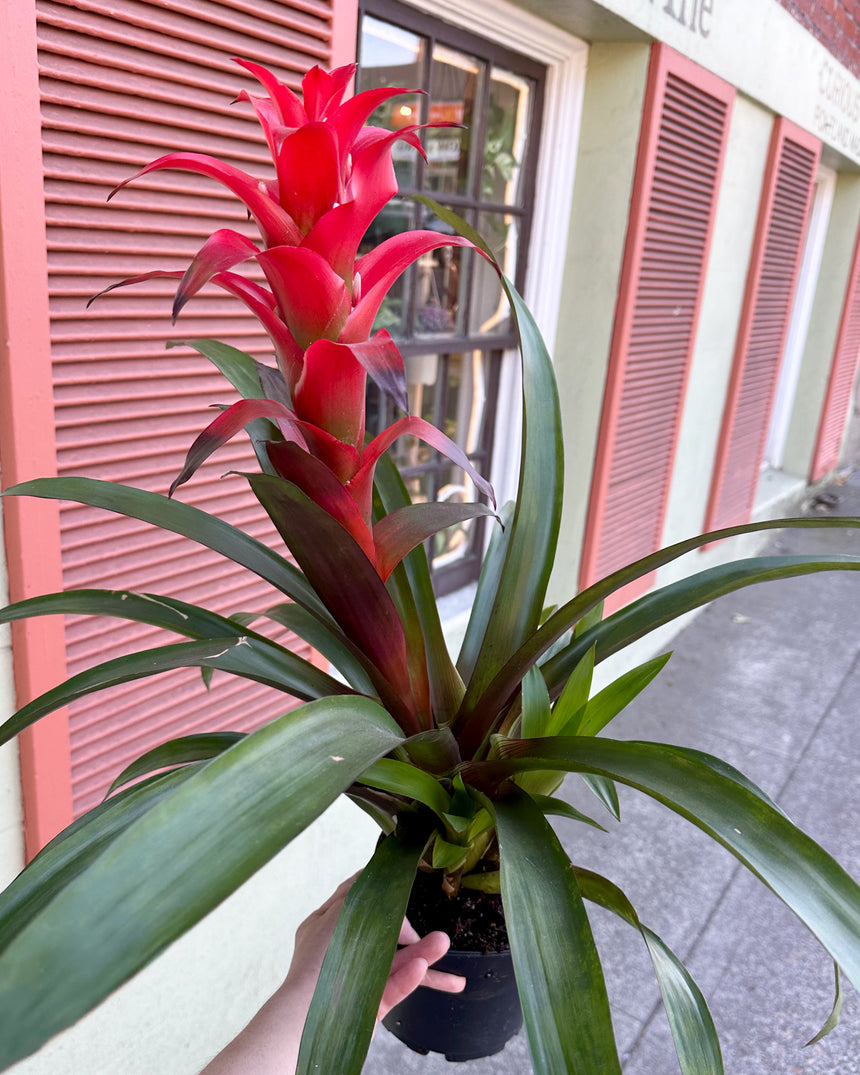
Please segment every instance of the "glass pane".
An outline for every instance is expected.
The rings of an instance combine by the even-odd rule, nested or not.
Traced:
[[[457,524],[437,533],[431,540],[431,562],[434,569],[448,567],[465,558],[473,548],[475,535],[479,520],[471,519]],[[445,467],[441,476],[441,483],[436,500],[442,502],[463,503],[472,502],[476,499],[474,488],[462,469],[452,466]]]
[[[385,22],[365,15],[361,25],[361,60],[358,89],[364,90],[388,86],[418,88],[422,87],[426,39]],[[421,122],[419,95],[399,95],[379,106],[370,117],[370,124],[393,130]],[[399,140],[392,149],[398,183],[402,186],[415,186],[417,181],[417,151]]]
[[[480,99],[481,83],[485,65],[473,58],[444,46],[435,46],[433,57],[428,121],[432,123],[441,122],[463,124],[465,129],[450,127],[428,130],[425,135],[425,144],[428,158],[425,175],[425,187],[437,194],[456,194],[465,195],[470,193],[474,162],[470,159],[471,133],[475,125],[475,105]]]
[[[359,247],[359,255],[363,255],[394,235],[411,230],[415,227],[415,209],[412,204],[401,199],[394,199],[383,208],[370,225]],[[383,299],[378,313],[374,321],[373,332],[386,328],[396,339],[403,339],[408,333],[408,297],[414,270],[409,268],[397,278]]]
[[[473,259],[469,321],[469,333],[474,334],[502,334],[509,331],[510,308],[495,271],[481,256],[471,255]],[[478,231],[485,239],[508,277],[516,280],[517,251],[520,219],[517,215],[497,213],[480,213],[478,223]]]
[[[441,429],[469,455],[479,451],[482,441],[487,400],[487,385],[489,378],[489,355],[480,349],[451,355],[448,359],[444,414],[442,416]],[[469,479],[462,477],[468,487],[470,500],[478,499],[477,494]]]
[[[481,196],[483,200],[521,206],[523,198],[521,178],[529,147],[530,118],[533,89],[533,81],[496,67],[491,72],[490,95],[481,182]]]
[[[460,315],[463,256],[462,248],[441,247],[422,256],[413,266],[414,292],[414,336],[452,336],[462,331]],[[421,224],[422,228],[444,234],[453,234],[451,227],[432,214],[426,217]]]
[[[408,356],[405,361],[410,414],[421,417],[434,425],[436,420],[435,412],[437,393],[437,381],[439,376],[440,356],[436,354]]]
[[[432,484],[432,476],[428,473],[424,473],[404,478],[405,485],[409,493],[413,503],[424,503],[433,499]],[[396,453],[395,454],[395,461],[400,468],[404,467]]]

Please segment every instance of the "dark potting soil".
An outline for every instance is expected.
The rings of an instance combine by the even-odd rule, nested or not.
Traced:
[[[440,874],[418,870],[406,913],[410,922],[420,935],[437,930],[447,933],[451,939],[451,950],[485,952],[500,952],[509,949],[509,944],[500,895],[462,888],[451,898],[442,891]]]

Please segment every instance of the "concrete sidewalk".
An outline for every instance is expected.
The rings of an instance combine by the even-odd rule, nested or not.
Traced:
[[[667,741],[714,753],[738,767],[777,800],[795,822],[834,855],[853,876],[860,879],[860,642],[860,574],[827,573],[754,586],[716,601],[675,639],[673,659],[637,702],[611,725],[613,737]],[[686,962],[709,1002],[722,1041],[726,1075],[860,1075],[860,1002],[849,985],[841,1025],[820,1044],[802,1049],[826,1018],[833,1000],[833,969],[829,957],[786,907],[726,852],[689,823],[647,797],[621,787],[622,825],[599,818],[611,830],[605,835],[569,820],[553,819],[572,860],[606,874],[624,890],[645,922]],[[589,909],[607,977],[625,1075],[666,1075],[679,1071],[649,959],[637,933],[607,913]],[[471,1075],[527,1074],[532,1070],[522,1033],[499,1056],[454,1067],[438,1056],[419,1057],[380,1030],[364,1070],[369,1075],[439,1074],[465,1070]],[[860,553],[860,531],[780,532],[770,549],[781,554],[822,550]],[[829,514],[860,515],[860,471],[830,490],[840,499],[835,506],[818,505]],[[601,809],[571,781],[568,796],[597,816]]]

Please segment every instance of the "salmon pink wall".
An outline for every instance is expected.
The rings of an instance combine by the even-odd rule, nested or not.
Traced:
[[[0,477],[4,489],[18,481],[56,473],[51,373],[40,124],[34,5],[32,0],[17,0],[6,9],[6,60],[0,71],[0,125],[4,133],[0,146],[0,419]],[[65,713],[60,711],[23,734],[20,741],[21,778],[25,805],[25,839],[28,858],[71,820],[68,725]],[[8,497],[4,502],[4,529],[11,600],[61,589],[58,506],[48,501]],[[54,616],[13,624],[14,680],[19,705],[61,681],[66,670],[62,620]]]

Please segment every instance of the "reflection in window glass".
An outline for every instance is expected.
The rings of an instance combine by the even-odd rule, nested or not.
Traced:
[[[485,65],[462,53],[437,45],[433,52],[428,119],[430,123],[458,124],[458,127],[447,126],[427,131],[426,146],[428,158],[424,183],[426,188],[436,194],[454,194],[465,195],[470,191],[475,161],[471,151],[472,135],[476,122],[476,102],[480,97]]]
[[[385,87],[421,88],[423,80],[425,40],[420,37],[394,25],[366,15],[362,20],[361,43],[361,68],[357,89],[362,90]],[[370,117],[370,124],[393,130],[422,122],[420,98],[417,94],[404,94],[382,103]],[[413,187],[416,183],[418,156],[416,150],[402,142],[396,142],[393,155],[399,187]]]
[[[492,69],[481,182],[481,196],[486,201],[515,205],[522,204],[522,183],[523,167],[528,149],[533,81],[499,68]]]
[[[420,132],[427,160],[406,144],[395,144],[395,169],[402,196],[383,209],[367,232],[362,252],[412,227],[453,235],[454,227],[408,195],[424,193],[464,218],[484,236],[508,276],[524,287],[522,255],[528,241],[543,71],[538,64],[388,0],[361,0],[358,89],[403,85],[425,92],[395,97],[379,106],[370,121],[391,130],[418,123],[441,124]],[[503,354],[517,345],[510,312],[496,273],[480,255],[460,248],[442,247],[424,254],[401,276],[380,309],[374,329],[386,328],[398,342],[406,364],[410,411],[440,428],[464,450],[478,471],[490,477],[499,375]],[[391,451],[414,500],[476,501],[480,497],[465,473],[418,439],[403,436]],[[444,593],[477,577],[487,525],[483,518],[447,530],[426,543],[436,589]],[[367,433],[379,432],[396,418],[392,404],[373,387],[369,388]]]

